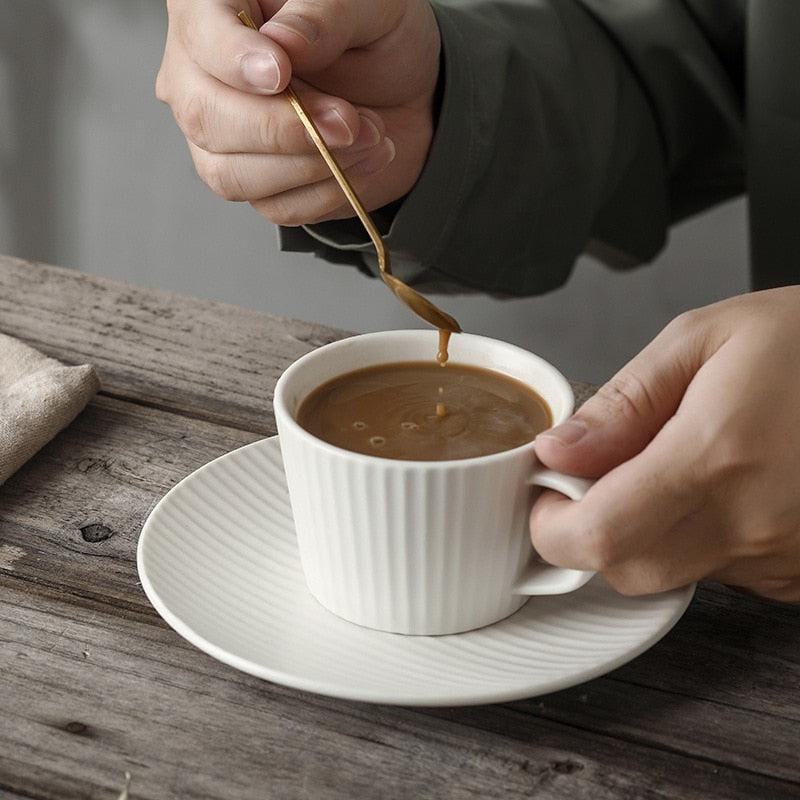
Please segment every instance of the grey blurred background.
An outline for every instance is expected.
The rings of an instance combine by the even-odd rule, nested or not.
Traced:
[[[152,87],[164,44],[166,16],[162,0],[36,0],[0,0],[0,252],[62,265],[137,284],[159,287],[358,331],[416,326],[415,319],[378,283],[347,267],[326,264],[309,256],[278,253],[274,229],[247,206],[227,203],[213,196],[195,175],[188,153],[168,109],[155,100]],[[443,304],[469,330],[516,342],[550,359],[572,378],[604,381],[679,312],[747,290],[746,206],[738,199],[675,227],[667,248],[653,264],[631,273],[614,273],[589,257],[581,258],[568,285],[543,297],[501,302],[478,295],[443,298]]]

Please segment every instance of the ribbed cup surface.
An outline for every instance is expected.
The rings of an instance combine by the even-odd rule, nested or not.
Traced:
[[[494,625],[462,634],[432,637],[389,634],[353,625],[327,612],[308,593],[300,562],[277,437],[249,445],[208,464],[175,487],[150,514],[139,543],[138,562],[143,587],[160,614],[185,638],[215,657],[246,672],[290,686],[345,698],[386,703],[448,705],[502,701],[556,690],[586,680],[622,664],[657,641],[682,614],[692,595],[692,588],[636,600],[617,595],[598,578],[570,595],[532,598],[519,612]],[[484,569],[472,560],[466,572],[463,555],[438,552],[441,542],[425,542],[421,569],[392,575],[392,592],[413,594],[434,585],[439,568],[450,576]],[[360,570],[358,542],[351,544],[352,552],[312,554],[311,582],[324,580],[344,569]],[[365,589],[364,614],[375,599],[389,597],[377,579]],[[408,523],[435,510],[433,495],[429,509],[405,508]],[[435,612],[442,621],[454,612],[448,600],[441,600]],[[335,498],[346,510],[359,508],[355,495]],[[484,607],[483,587],[476,587],[470,607]],[[399,541],[390,543],[381,557],[398,558]],[[389,505],[398,487],[382,484],[381,491]],[[469,477],[460,486],[466,506],[470,505]],[[513,568],[498,561],[490,568],[502,573]],[[403,606],[413,623],[414,601]],[[465,513],[491,515],[494,511],[477,508]],[[343,589],[344,602],[354,602]]]
[[[524,476],[530,472],[534,456],[530,451],[509,459],[483,463],[413,463],[362,457],[330,448],[319,448],[310,437],[281,428],[281,441],[303,567],[310,591],[328,609],[351,622],[383,630],[411,634],[438,634],[460,632],[495,622],[517,610],[527,599],[511,593],[532,554],[526,527],[531,489],[524,484]]]

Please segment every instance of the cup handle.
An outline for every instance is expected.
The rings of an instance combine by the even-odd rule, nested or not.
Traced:
[[[544,563],[534,563],[528,569],[512,592],[519,595],[553,595],[571,592],[583,586],[594,576],[595,572],[558,567]],[[595,481],[567,475],[540,467],[534,470],[527,481],[529,485],[552,489],[562,493],[574,501],[580,501]]]

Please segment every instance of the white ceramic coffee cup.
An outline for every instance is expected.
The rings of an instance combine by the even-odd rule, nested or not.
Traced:
[[[548,566],[535,557],[530,541],[528,518],[536,486],[551,488],[579,501],[590,482],[543,469],[536,461],[533,442],[499,453],[469,459],[435,462],[387,459],[348,451],[315,438],[294,420],[301,401],[320,384],[349,371],[384,363],[432,359],[437,349],[436,331],[412,330],[365,334],[328,344],[300,358],[283,373],[275,389],[274,408],[304,574],[311,594],[329,611],[359,625],[404,634],[448,634],[476,628],[498,621],[519,609],[530,595],[567,593],[585,584],[594,573]],[[516,346],[476,335],[454,334],[450,344],[450,360],[508,374],[535,389],[548,403],[556,425],[569,418],[575,398],[568,382],[550,363]]]

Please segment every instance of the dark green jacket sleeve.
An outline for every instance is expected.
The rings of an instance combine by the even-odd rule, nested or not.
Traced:
[[[565,283],[576,257],[587,248],[603,254],[617,266],[630,266],[650,259],[662,248],[669,223],[740,191],[743,184],[743,130],[741,90],[743,0],[654,0],[624,3],[601,0],[441,0],[433,4],[442,34],[445,88],[434,142],[420,180],[387,224],[387,239],[399,277],[418,283],[447,282],[499,294],[522,295],[544,292]],[[283,248],[314,251],[333,260],[357,260],[375,270],[369,247],[356,225],[344,221],[281,231]]]

